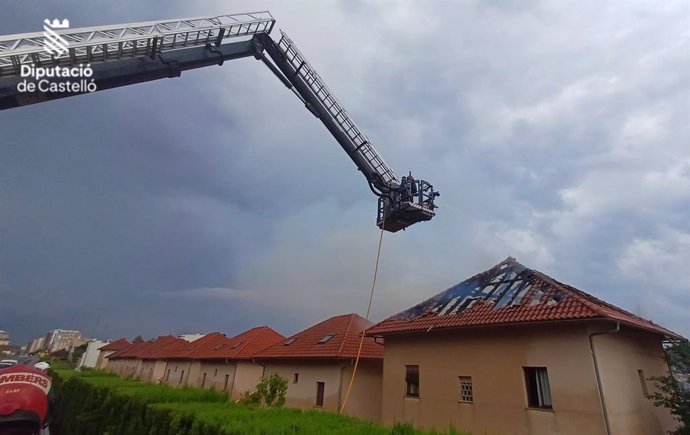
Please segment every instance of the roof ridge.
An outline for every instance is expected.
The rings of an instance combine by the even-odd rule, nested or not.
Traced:
[[[350,313],[349,316],[350,318],[347,326],[344,332],[343,337],[343,338],[338,349],[337,355],[341,355],[346,341],[349,335],[349,332],[352,325],[353,320],[356,315],[355,313]]]

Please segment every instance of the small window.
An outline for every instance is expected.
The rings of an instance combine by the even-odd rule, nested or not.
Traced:
[[[243,342],[239,342],[235,344],[230,348],[233,349],[234,349],[238,347],[242,344],[243,344]]]
[[[412,397],[419,397],[419,365],[406,365],[406,379],[405,377],[406,385],[406,395]]]
[[[229,380],[229,375],[226,374],[225,377],[223,389],[222,391],[225,392],[227,391]]]
[[[221,348],[225,345],[225,343],[221,343],[223,344],[220,344],[213,348],[215,349],[213,350],[217,350]]]
[[[170,373],[170,369],[167,369],[166,375],[165,377],[165,381],[168,381],[169,379]]]
[[[322,407],[324,402],[324,397],[325,383],[323,382],[317,382],[316,406]]]
[[[552,409],[552,401],[548,376],[546,367],[525,367],[524,370],[528,402],[528,406],[532,408]]]
[[[295,372],[293,375],[293,382],[294,384],[298,383],[299,377],[299,373]]]
[[[218,369],[216,368],[214,372],[214,377],[216,377],[218,373]]]
[[[284,344],[282,344],[286,346],[291,344],[295,342],[296,340],[296,338],[291,338],[286,341],[285,340]]]
[[[465,376],[459,376],[460,390],[460,401],[464,402],[473,403],[473,393],[472,378]]]
[[[203,373],[203,376],[201,386],[202,390],[205,386],[207,377],[207,373]]]
[[[183,369],[181,372],[179,383],[181,384],[183,381],[185,371]]]
[[[638,369],[638,374],[643,394],[644,397],[647,397],[649,394],[648,390],[647,381],[645,377],[644,372],[642,369]]]
[[[325,336],[320,340],[319,340],[318,344],[322,344],[327,342],[333,338],[335,334],[330,334]]]

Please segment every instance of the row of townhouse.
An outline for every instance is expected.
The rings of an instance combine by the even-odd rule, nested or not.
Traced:
[[[122,339],[101,348],[108,353],[98,366],[125,376],[177,386],[187,385],[224,391],[235,400],[254,388],[264,375],[276,373],[289,380],[285,406],[307,409],[340,410],[351,378],[360,340],[365,333],[361,359],[345,412],[350,415],[387,424],[406,421],[420,427],[443,429],[450,427],[476,433],[551,435],[555,434],[662,435],[677,425],[667,410],[655,407],[648,397],[655,388],[649,377],[668,374],[662,342],[667,339],[683,339],[677,334],[509,259],[375,325],[355,314],[332,317],[286,338],[264,325],[230,338],[215,332],[191,342],[167,335],[152,342],[129,343]]]

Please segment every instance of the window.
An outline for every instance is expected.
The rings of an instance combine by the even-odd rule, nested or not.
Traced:
[[[207,373],[203,373],[202,383],[201,384],[201,385],[202,390],[205,386],[207,375]]]
[[[552,401],[549,382],[548,378],[547,369],[543,367],[524,367],[525,380],[526,384],[528,402],[528,406],[532,408],[552,409]]]
[[[406,395],[412,397],[419,397],[419,365],[406,365],[406,375],[405,379],[406,383]]]
[[[216,377],[218,373],[218,369],[216,368],[214,372],[214,377]]]
[[[223,390],[221,391],[225,392],[227,391],[229,380],[229,375],[227,374],[226,373],[225,377]]]
[[[317,382],[316,406],[322,407],[324,402],[324,397],[325,383],[323,382]]]
[[[643,396],[646,397],[649,395],[648,390],[646,379],[644,375],[644,373],[642,369],[638,369],[638,374],[640,381],[640,383],[642,388]]]
[[[181,372],[179,383],[181,384],[183,382],[184,374],[185,371],[183,369]]]
[[[286,346],[291,344],[295,342],[296,340],[296,338],[291,338],[286,341],[285,340],[284,344],[282,344]]]
[[[170,373],[170,369],[167,369],[166,375],[165,377],[165,381],[168,381],[169,379]]]
[[[299,377],[299,373],[295,372],[293,375],[293,382],[294,384],[298,383]]]
[[[335,335],[336,334],[331,334],[324,336],[318,343],[318,344],[322,344],[327,342],[332,339]]]
[[[243,342],[239,342],[235,344],[230,348],[233,349],[234,349],[238,347],[242,344],[243,344]]]
[[[460,392],[460,401],[464,402],[473,403],[473,393],[472,378],[465,376],[459,376]]]

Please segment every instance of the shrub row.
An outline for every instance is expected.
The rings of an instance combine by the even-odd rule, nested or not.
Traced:
[[[399,435],[429,435],[437,432],[422,432],[404,424],[399,424],[391,428],[333,413],[292,409],[271,409],[228,403],[226,395],[206,390],[190,388],[175,389],[168,386],[125,380],[111,374],[96,371],[78,372],[57,370],[52,372],[56,400],[51,425],[51,435],[250,435]]]

